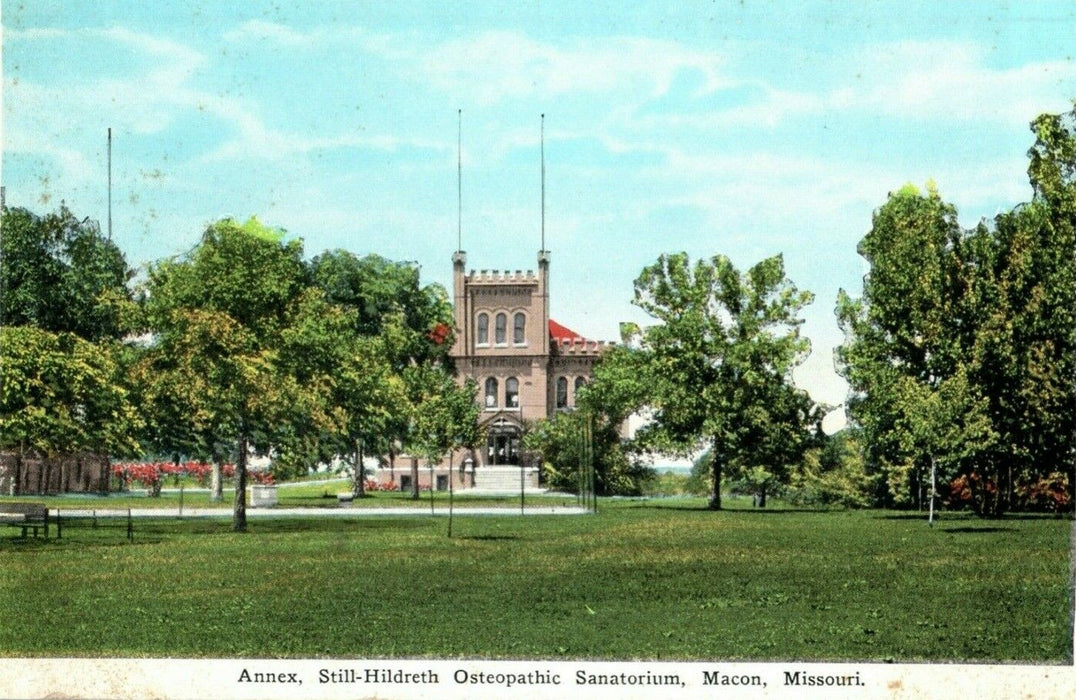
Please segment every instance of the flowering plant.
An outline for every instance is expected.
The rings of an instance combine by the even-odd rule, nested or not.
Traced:
[[[145,462],[141,463],[117,463],[112,466],[112,473],[119,481],[121,490],[127,490],[132,483],[137,483],[147,490],[149,497],[159,497],[165,477],[181,478],[188,477],[195,478],[200,486],[208,486],[212,468],[211,464],[200,462],[175,463],[171,462]],[[250,470],[247,475],[254,484],[269,485],[274,483],[273,475],[270,471]],[[221,466],[222,478],[235,478],[235,468],[233,464],[226,463]]]
[[[441,346],[447,341],[451,334],[451,329],[447,324],[443,323],[438,323],[427,333],[427,337],[436,345]]]

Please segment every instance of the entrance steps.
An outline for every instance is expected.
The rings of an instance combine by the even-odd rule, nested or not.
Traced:
[[[480,466],[475,469],[475,491],[519,493],[520,488],[520,474],[521,468],[517,466]],[[539,491],[538,482],[538,469],[534,467],[523,468],[524,491]]]

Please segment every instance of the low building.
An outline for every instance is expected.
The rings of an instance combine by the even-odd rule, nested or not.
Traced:
[[[46,456],[34,451],[21,452],[12,450],[0,451],[0,495],[49,495],[63,493],[108,493],[110,484],[111,470],[109,459],[103,455],[85,452]]]

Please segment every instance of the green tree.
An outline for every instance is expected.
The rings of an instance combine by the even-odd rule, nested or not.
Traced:
[[[720,509],[722,471],[734,458],[751,465],[777,468],[773,461],[782,435],[798,434],[806,430],[811,414],[766,404],[776,396],[796,396],[798,391],[791,388],[791,372],[807,355],[810,343],[799,335],[799,311],[813,299],[811,293],[798,290],[785,276],[782,257],[766,258],[741,275],[726,257],[718,256],[692,264],[685,253],[661,256],[655,264],[646,268],[636,281],[634,303],[660,322],[643,330],[637,340],[647,371],[655,429],[669,442],[689,450],[708,443],[714,453],[710,508]],[[768,431],[775,437],[762,439],[761,432]],[[806,401],[789,401],[806,408]]]
[[[441,460],[445,453],[458,448],[472,448],[478,443],[481,434],[478,423],[479,411],[475,398],[476,385],[472,379],[460,385],[444,366],[432,363],[416,364],[406,367],[402,374],[407,397],[408,412],[401,415],[397,430],[403,430],[400,435],[403,448],[412,455],[411,478],[412,498],[418,499],[418,456],[425,457],[430,465]]]
[[[155,343],[131,372],[148,422],[150,445],[163,453],[176,453],[212,459],[218,467],[227,455],[236,455],[236,491],[233,526],[238,532],[246,529],[245,494],[248,456],[251,450],[264,454],[279,443],[282,430],[310,410],[310,392],[301,390],[294,377],[280,370],[276,350],[260,348],[254,334],[223,312],[201,309],[176,309],[167,329],[160,332]]]
[[[359,333],[366,336],[377,336],[391,330],[390,325],[396,325],[396,341],[391,349],[394,366],[398,371],[411,364],[435,361],[446,363],[452,339],[434,332],[438,329],[450,329],[453,322],[452,309],[445,290],[438,284],[421,285],[419,268],[411,263],[390,261],[376,255],[359,257],[345,250],[333,250],[317,256],[310,263],[312,282],[324,291],[328,301],[356,310],[355,324]]]
[[[813,437],[806,427],[821,422],[821,413],[805,392],[788,383],[772,381],[754,383],[739,419],[738,442],[749,447],[739,451],[729,462],[729,477],[739,481],[742,490],[753,494],[756,505],[761,508],[766,507],[768,495],[789,482],[793,466],[800,462]]]
[[[141,422],[130,401],[112,346],[92,343],[72,333],[55,333],[29,326],[0,328],[0,448],[37,452],[47,456],[84,451],[117,456],[133,455],[140,447],[133,437]]]
[[[393,410],[378,417],[376,437],[362,443],[387,454],[392,464],[399,449],[411,449],[413,455],[422,453],[416,433],[418,412],[428,397],[438,395],[436,387],[443,377],[433,380],[434,375],[453,373],[448,353],[451,347],[452,309],[445,290],[437,284],[421,285],[418,267],[411,263],[389,261],[377,255],[360,257],[344,250],[333,250],[315,257],[310,264],[312,282],[322,290],[330,302],[355,310],[355,328],[364,337],[377,337],[393,371],[385,380],[392,382]],[[412,498],[418,498],[417,458],[412,457]]]
[[[604,412],[582,408],[575,411],[558,412],[548,419],[540,420],[524,435],[523,446],[542,455],[542,477],[546,485],[551,488],[575,492],[586,485],[587,476],[582,467],[585,460],[581,450],[590,449],[594,468],[594,489],[598,495],[641,495],[644,482],[653,476],[652,470],[640,463],[619,433],[619,421],[615,422]],[[584,447],[584,436],[589,436],[589,447]]]
[[[557,413],[532,425],[523,437],[524,447],[541,455],[543,481],[552,488],[576,491],[585,486],[587,477],[583,464],[588,461],[582,453],[584,443],[589,452],[587,456],[594,469],[594,488],[599,495],[638,495],[642,490],[644,481],[652,477],[652,471],[640,463],[639,454],[654,446],[642,440],[628,440],[622,437],[621,428],[631,415],[644,409],[649,396],[649,385],[645,378],[647,369],[643,353],[627,344],[607,349],[594,367],[591,379],[577,396],[577,410]],[[625,325],[625,337],[630,337],[638,328]]]
[[[226,218],[207,228],[198,246],[182,259],[163,261],[150,268],[146,302],[149,318],[155,329],[166,326],[174,309],[195,308],[222,312],[255,334],[257,341],[266,346],[274,343],[285,324],[292,303],[307,285],[307,272],[302,259],[302,243],[298,240],[285,240],[285,231],[269,228],[253,218],[242,224]]]
[[[1069,505],[1076,504],[1076,380],[1076,275],[1076,105],[1065,115],[1040,115],[1030,126],[1037,139],[1029,152],[1029,176],[1034,192],[1032,204],[1024,209],[1046,211],[1045,217],[1031,216],[1037,225],[1030,265],[1039,281],[1023,298],[1028,301],[1020,325],[1022,340],[1018,346],[1026,350],[1027,376],[1034,378],[1034,385],[1025,389],[1021,395],[1027,398],[1028,413],[1038,421],[1021,432],[1030,465],[1037,476],[1044,477],[1061,467],[1067,473],[1070,492]]]
[[[445,454],[455,450],[476,447],[481,434],[478,422],[479,410],[476,400],[477,385],[474,380],[469,378],[461,385],[449,374],[435,369],[424,373],[426,386],[424,399],[416,410],[413,446],[432,463],[439,462]]]
[[[928,467],[945,466],[945,479],[958,474],[977,487],[972,503],[980,514],[998,516],[1014,504],[1015,493],[1064,466],[1073,489],[1076,441],[1076,250],[1076,110],[1068,115],[1042,115],[1031,125],[1037,139],[1029,154],[1033,200],[967,232],[958,227],[955,210],[930,187],[926,197],[909,187],[894,195],[875,215],[874,225],[859,247],[871,266],[862,297],[854,300],[842,291],[837,313],[848,339],[840,350],[842,369],[854,392],[849,403],[852,419],[863,426],[869,457],[891,487],[883,498],[897,504],[910,502],[921,489]],[[929,428],[919,414],[932,414],[932,402],[948,404],[935,425],[951,420],[960,430]]]
[[[906,186],[875,213],[872,228],[859,245],[859,253],[871,264],[861,299],[853,299],[841,290],[836,314],[848,340],[838,350],[839,368],[852,388],[848,403],[851,418],[862,427],[870,458],[888,488],[884,501],[899,505],[915,502],[926,480],[929,455],[921,451],[908,451],[916,444],[925,449],[934,442],[909,437],[920,430],[912,430],[909,415],[921,408],[943,379],[952,376],[965,359],[960,336],[952,331],[972,314],[968,306],[968,285],[960,259],[965,239],[954,208],[943,201],[932,186],[925,197],[913,186]]]
[[[280,441],[290,425],[306,417],[321,405],[310,391],[303,391],[294,374],[281,370],[279,355],[281,336],[306,281],[301,242],[284,240],[283,232],[268,228],[253,219],[242,225],[226,219],[209,227],[198,246],[184,259],[164,262],[150,269],[146,307],[158,341],[150,360],[152,369],[187,396],[175,406],[169,405],[161,415],[187,421],[174,432],[179,444],[161,446],[181,450],[193,444],[209,452],[222,443],[236,457],[236,488],[233,529],[246,530],[246,504],[247,456],[252,449],[264,453]]]
[[[865,507],[871,505],[874,495],[872,478],[867,474],[859,430],[853,427],[848,427],[833,435],[816,434],[815,444],[805,452],[802,460],[793,467],[786,495],[790,502],[799,505],[834,505],[846,507]]]
[[[0,218],[0,326],[30,325],[54,332],[71,332],[91,341],[122,337],[132,323],[133,303],[127,284],[133,275],[118,247],[102,236],[97,223],[86,219],[80,220],[66,207],[40,218],[26,209],[5,207]]]
[[[306,454],[308,465],[344,455],[353,463],[355,495],[364,496],[364,479],[363,456],[368,450],[387,451],[389,429],[398,414],[407,410],[407,400],[401,377],[393,371],[385,336],[361,336],[357,330],[356,309],[329,302],[321,289],[311,288],[302,295],[288,326],[282,333],[281,367],[292,375],[320,403],[305,413],[305,420],[295,424],[280,456],[286,459],[297,454]]]

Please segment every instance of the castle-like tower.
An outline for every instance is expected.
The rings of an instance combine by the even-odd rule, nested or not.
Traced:
[[[552,320],[549,315],[549,252],[538,252],[538,271],[465,271],[466,254],[458,250],[453,256],[453,291],[455,340],[451,353],[461,380],[473,378],[478,386],[478,400],[482,408],[481,422],[487,433],[486,447],[476,457],[476,466],[518,465],[520,460],[520,441],[526,423],[549,417],[559,410],[571,410],[575,405],[576,392],[590,379],[593,365],[607,344],[587,340]]]

